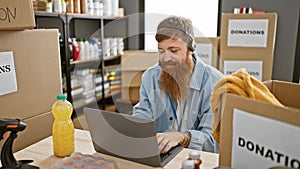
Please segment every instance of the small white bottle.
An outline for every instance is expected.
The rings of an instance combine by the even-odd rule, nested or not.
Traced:
[[[103,4],[103,9],[104,9],[103,11],[103,15],[106,16],[111,16],[112,14],[112,5],[111,0],[102,0]]]
[[[93,0],[89,0],[87,1],[88,5],[88,14],[90,15],[94,15],[94,4]]]
[[[62,4],[61,0],[54,0],[54,5],[53,3],[54,7],[54,12],[58,13],[62,13]]]
[[[84,40],[84,44],[85,52],[84,51],[85,58],[86,60],[90,59],[89,48],[89,43],[87,39]]]
[[[112,5],[111,6],[112,12],[112,16],[118,16],[119,1],[120,0],[111,0]]]
[[[99,57],[98,50],[98,46],[96,41],[93,42],[94,58],[97,59]]]
[[[182,163],[182,168],[180,169],[194,169],[194,161],[192,160],[184,160]]]
[[[85,46],[83,40],[79,40],[78,44],[79,42],[80,53],[79,51],[79,56],[80,60],[85,60],[86,59],[85,56]]]
[[[94,54],[94,48],[93,43],[90,39],[90,41],[88,41],[89,45],[89,58],[91,59],[95,59]]]

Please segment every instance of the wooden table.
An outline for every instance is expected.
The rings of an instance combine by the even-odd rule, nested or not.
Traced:
[[[22,150],[15,153],[14,155],[16,160],[27,159],[35,160],[30,164],[38,166],[42,169],[50,169],[51,165],[62,160],[62,158],[58,158],[53,155],[52,146],[52,136],[45,139]],[[89,131],[75,129],[75,151],[84,154],[90,154],[96,157],[102,157],[106,159],[116,160],[119,169],[153,169],[153,167],[144,165],[126,160],[99,153],[96,153],[93,147]],[[203,162],[200,169],[212,169],[218,165],[218,154],[210,153],[201,151],[201,158]],[[179,154],[164,167],[166,169],[180,169],[183,160],[185,160],[188,156],[190,149],[183,149]]]

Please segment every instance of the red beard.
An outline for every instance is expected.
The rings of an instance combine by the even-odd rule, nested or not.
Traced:
[[[190,78],[192,73],[193,66],[191,58],[187,57],[187,59],[185,63],[171,62],[165,63],[161,62],[160,64],[162,71],[160,77],[160,89],[162,90],[174,100],[183,101],[184,101],[187,93],[188,93],[189,89]],[[167,65],[170,64],[175,65],[174,68],[165,68],[166,64]]]

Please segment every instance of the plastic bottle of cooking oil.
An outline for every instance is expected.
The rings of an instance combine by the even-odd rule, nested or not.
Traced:
[[[52,113],[54,117],[54,120],[52,128],[53,146],[53,150],[54,154],[58,157],[65,157],[71,155],[74,151],[74,125],[72,119],[71,121],[71,117],[73,110],[72,104],[68,101],[66,100],[67,96],[63,94],[59,94],[58,96],[57,94],[57,100],[52,106]]]

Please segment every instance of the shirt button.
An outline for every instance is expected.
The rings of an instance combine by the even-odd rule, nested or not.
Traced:
[[[173,119],[172,115],[170,118],[169,116],[169,120],[173,120]]]

